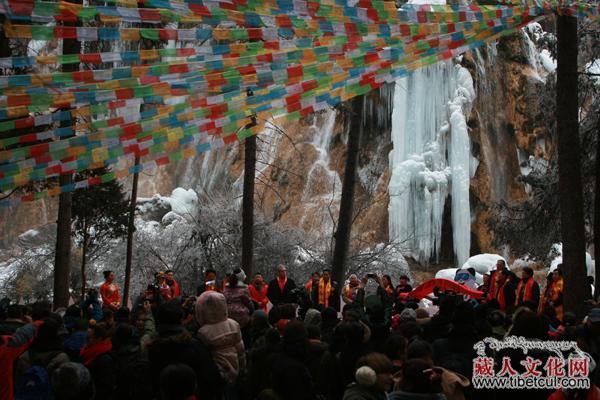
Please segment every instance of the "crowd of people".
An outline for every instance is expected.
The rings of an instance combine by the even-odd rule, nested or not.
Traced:
[[[53,311],[50,303],[42,300],[27,307],[4,300],[0,307],[0,400],[25,399],[81,399],[334,400],[503,399],[507,398],[548,399],[600,399],[600,374],[595,366],[600,360],[600,308],[590,299],[590,312],[582,322],[562,309],[562,269],[554,270],[543,291],[535,281],[531,268],[524,268],[519,279],[501,259],[479,288],[474,283],[475,271],[459,270],[454,280],[483,292],[479,299],[437,289],[428,300],[414,298],[409,276],[402,275],[396,286],[389,275],[350,275],[343,286],[332,280],[331,270],[315,271],[307,282],[298,285],[289,277],[285,265],[278,265],[275,277],[267,283],[260,272],[249,279],[240,268],[223,277],[208,269],[194,296],[184,296],[172,271],[155,273],[154,280],[129,308],[123,306],[113,271],[104,271],[105,282],[96,290],[92,288],[80,303]],[[520,390],[476,389],[471,385],[476,342],[488,337],[501,339],[509,335],[521,336],[530,340],[572,340],[592,358],[588,373],[592,386],[588,389],[575,390],[551,389]],[[512,354],[514,370],[521,371],[520,354]],[[503,355],[499,352],[490,354],[498,368]]]

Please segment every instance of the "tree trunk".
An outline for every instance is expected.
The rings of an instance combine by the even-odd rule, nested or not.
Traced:
[[[57,232],[54,277],[54,308],[63,307],[67,307],[69,302],[69,287],[70,267],[71,245],[71,217],[72,193],[61,193],[59,197],[59,206],[57,222]],[[79,54],[81,51],[81,43],[75,39],[63,39],[63,54]],[[79,70],[79,64],[62,64],[62,72],[72,72]],[[60,175],[59,182],[60,186],[72,184],[72,175]],[[61,127],[73,126],[75,121],[69,120],[61,123]],[[64,26],[76,26],[76,22],[64,22]],[[82,0],[75,0],[74,3],[82,4]]]
[[[251,278],[253,270],[253,257],[254,209],[255,170],[256,166],[256,153],[257,147],[256,140],[256,136],[253,135],[245,139],[244,144],[245,155],[244,162],[243,202],[242,207],[242,245],[241,266],[247,277]],[[252,115],[250,123],[245,126],[246,130],[257,125],[256,116]],[[247,88],[247,96],[253,96],[253,91]]]
[[[69,302],[70,257],[71,251],[71,216],[72,198],[71,193],[61,193],[59,197],[59,203],[57,223],[57,230],[54,274],[53,305],[55,309],[61,307],[67,307]],[[72,184],[72,175],[60,175],[59,182],[60,186]]]
[[[565,311],[574,312],[579,321],[585,314],[584,300],[588,292],[585,261],[585,239],[583,205],[583,196],[580,159],[580,145],[578,123],[577,48],[577,22],[574,17],[558,16],[557,21],[558,50],[557,57],[557,83],[556,106],[558,146],[559,184],[559,195],[561,215],[561,234],[563,242],[564,304]]]
[[[595,283],[594,298],[597,302],[600,296],[600,138],[596,137],[597,145],[595,172],[596,177],[595,186],[594,213],[594,249],[595,271]]]
[[[347,151],[342,189],[337,227],[335,234],[335,245],[332,263],[332,274],[333,280],[338,282],[341,286],[345,275],[346,260],[349,248],[353,215],[354,191],[360,139],[362,132],[361,108],[364,100],[362,95],[352,99],[350,104],[351,112],[348,135]]]
[[[88,239],[87,234],[84,233],[83,243],[82,250],[81,273],[81,298],[83,302],[85,300],[86,282],[86,261],[87,257]]]
[[[124,291],[122,304],[127,307],[130,292],[131,270],[132,262],[133,240],[133,236],[135,229],[135,216],[137,196],[139,173],[135,172],[133,176],[132,189],[129,210],[127,238],[126,266],[125,273]],[[139,165],[140,159],[139,155],[135,155],[135,166]]]
[[[9,39],[6,37],[4,29],[0,30],[0,57],[4,58],[11,57],[11,52],[9,43]],[[4,15],[0,15],[0,25],[1,23],[3,27],[4,26],[6,19]]]
[[[246,275],[251,278],[253,267],[253,244],[254,202],[255,173],[256,159],[256,136],[253,135],[245,139],[244,144],[245,155],[244,166],[243,198],[242,213],[242,250],[241,265]]]

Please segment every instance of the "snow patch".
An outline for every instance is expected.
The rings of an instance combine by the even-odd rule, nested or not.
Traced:
[[[554,257],[551,261],[549,272],[553,271],[563,262],[562,251],[563,248],[562,243],[557,243],[552,246],[551,253]],[[591,253],[586,252],[586,264],[587,276],[591,276],[595,277],[595,262],[590,254]]]
[[[557,63],[555,59],[553,59],[548,49],[543,49],[540,53],[539,55],[542,66],[549,72],[551,73],[555,71],[557,67]]]
[[[597,85],[600,85],[600,59],[597,59],[593,61],[588,63],[585,67],[585,71],[590,74],[596,75],[592,77]]]
[[[170,198],[170,202],[172,211],[178,214],[183,216],[188,215],[195,215],[197,209],[198,203],[198,197],[195,191],[191,189],[176,188],[172,192]]]
[[[511,269],[505,258],[497,254],[483,253],[470,257],[463,265],[461,269],[474,268],[476,272],[483,275],[491,272],[496,269],[496,264],[498,260],[502,260],[505,262],[507,269]]]

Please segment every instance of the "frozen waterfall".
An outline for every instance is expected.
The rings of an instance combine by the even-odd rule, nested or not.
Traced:
[[[388,189],[390,197],[389,210],[389,225],[390,241],[402,245],[406,254],[426,265],[432,258],[439,259],[444,208],[448,193],[452,194],[452,226],[455,258],[460,266],[469,258],[471,221],[469,199],[469,188],[472,159],[465,115],[469,114],[475,96],[471,75],[466,69],[448,60],[416,71],[396,81],[392,119],[392,134],[393,149],[390,153],[390,169],[392,173]]]

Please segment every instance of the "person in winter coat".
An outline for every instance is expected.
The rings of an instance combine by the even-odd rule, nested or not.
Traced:
[[[55,370],[64,364],[70,361],[68,356],[63,350],[63,339],[60,334],[62,326],[62,319],[57,314],[53,314],[49,317],[44,319],[43,325],[38,329],[38,333],[36,338],[27,352],[23,353],[19,358],[16,364],[16,371],[15,382],[19,382],[22,375],[30,368],[35,365],[39,365],[43,367],[51,378]]]
[[[277,269],[277,276],[269,283],[268,288],[267,296],[274,307],[283,304],[295,302],[295,296],[291,293],[296,287],[295,282],[287,277],[287,268],[283,265],[279,265]]]
[[[140,339],[134,327],[129,324],[124,323],[118,325],[112,336],[112,349],[111,356],[113,357],[118,373],[116,377],[116,398],[126,400],[144,400],[152,397],[152,383],[149,378],[149,365],[142,353],[140,343]]]
[[[388,400],[446,400],[446,396],[442,393],[441,382],[441,374],[437,373],[437,369],[433,368],[432,364],[420,359],[410,359],[404,363],[400,390],[394,391],[388,396]]]
[[[81,319],[74,322],[71,328],[71,332],[69,336],[67,336],[63,343],[63,348],[69,357],[70,361],[79,362],[80,358],[81,349],[85,346],[87,338],[88,322],[82,319]]]
[[[228,282],[227,287],[224,288],[223,293],[227,302],[227,306],[228,316],[237,322],[242,330],[246,328],[250,321],[250,316],[253,311],[253,304],[251,301],[248,286],[243,282],[246,278],[244,271],[240,269],[236,269],[230,276]]]
[[[355,381],[349,385],[344,393],[343,400],[387,400],[386,392],[392,390],[393,381],[392,376],[393,366],[389,358],[380,353],[370,353],[358,360],[355,376]]]
[[[197,334],[198,338],[211,349],[211,355],[218,367],[224,380],[231,385],[235,382],[239,372],[245,368],[246,361],[243,341],[239,323],[228,317],[228,312],[227,301],[224,295],[218,292],[210,291],[202,294],[198,299],[196,306],[196,318],[200,327]]]
[[[27,350],[32,343],[37,333],[38,329],[43,323],[43,321],[37,321],[17,329],[12,336],[4,335],[0,336],[0,400],[13,400],[14,394],[13,389],[14,375],[14,364],[21,354]]]
[[[263,277],[261,273],[256,273],[254,278],[252,282],[248,287],[251,299],[255,304],[257,308],[267,312],[267,306],[269,302],[268,295],[268,285],[264,282]]]
[[[88,369],[82,364],[74,362],[70,362],[63,365],[55,371],[51,378],[52,388],[54,395],[54,400],[91,400],[96,399],[95,389],[92,377]]]
[[[285,326],[281,348],[281,352],[276,357],[271,369],[271,380],[274,392],[282,399],[291,400],[311,400],[315,399],[314,380],[309,371],[306,364],[308,355],[308,334],[303,322],[296,320],[292,320]]]
[[[109,326],[104,323],[98,323],[88,328],[88,333],[86,346],[82,349],[80,355],[82,363],[88,368],[92,377],[98,399],[114,399],[116,384],[116,367],[114,359],[111,354],[112,347],[111,336],[111,332]]]
[[[162,370],[168,365],[182,363],[191,367],[196,373],[198,387],[196,394],[204,400],[212,400],[221,399],[223,383],[218,369],[211,356],[209,349],[201,342],[193,338],[191,333],[184,328],[182,324],[184,312],[181,306],[172,302],[163,304],[158,308],[157,315],[156,335],[147,346],[148,357],[150,368],[150,376],[154,388],[153,393],[159,393],[159,378]]]

